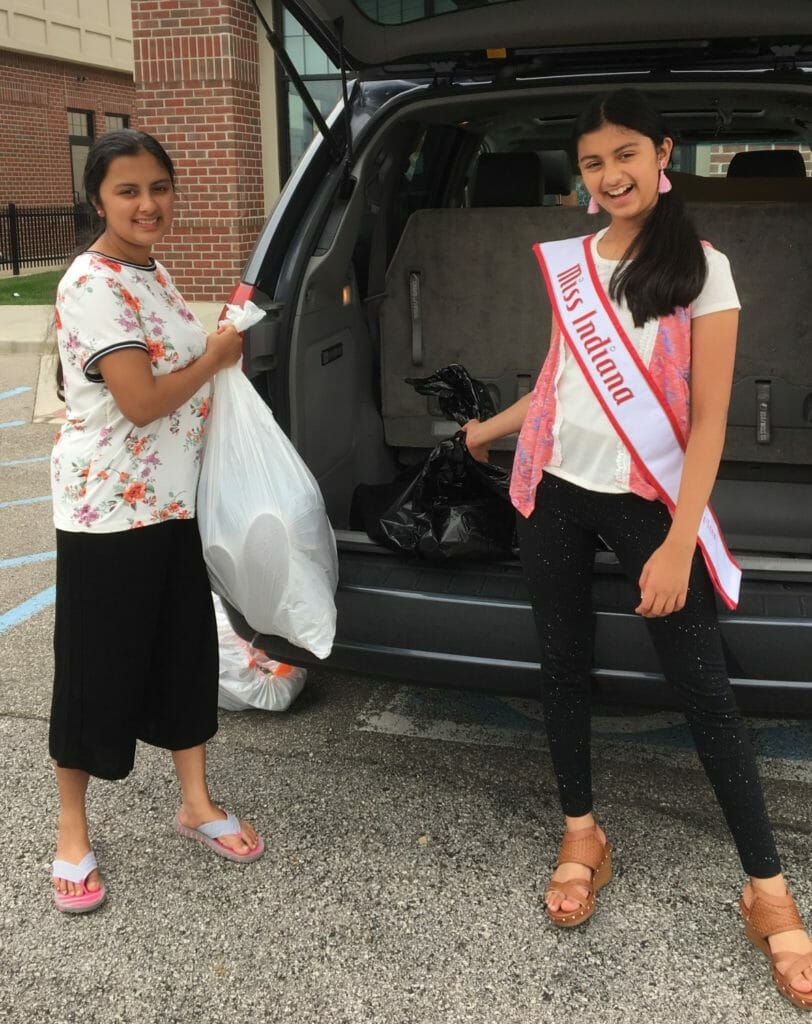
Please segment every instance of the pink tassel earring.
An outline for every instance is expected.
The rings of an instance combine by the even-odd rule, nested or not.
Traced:
[[[595,196],[590,196],[590,200],[587,209],[587,213],[591,215],[597,215],[600,211],[600,207],[594,197]]]
[[[672,184],[666,174],[663,166],[661,166],[658,184],[658,194],[666,194],[672,190]]]

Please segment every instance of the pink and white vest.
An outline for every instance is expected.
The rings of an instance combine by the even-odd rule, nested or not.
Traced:
[[[556,381],[565,343],[558,323],[554,321],[550,348],[533,391],[527,415],[518,437],[509,494],[513,505],[525,518],[529,517],[535,506],[536,491],[546,465],[561,465],[563,456],[558,440]],[[673,313],[659,318],[659,327],[648,365],[651,376],[674,415],[684,441],[688,438],[690,423],[691,316],[689,307],[678,307]],[[657,492],[645,478],[632,460],[627,485],[630,491],[648,500],[658,498]]]

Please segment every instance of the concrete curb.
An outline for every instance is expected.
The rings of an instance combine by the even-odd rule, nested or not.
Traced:
[[[52,305],[0,305],[0,352],[13,353],[42,354],[53,349],[56,342],[55,335],[49,331],[53,309]]]
[[[54,308],[50,305],[0,305],[0,353],[42,355],[55,351],[56,340],[55,333],[50,328]],[[213,330],[224,303],[216,302],[190,302],[190,307],[206,329]]]

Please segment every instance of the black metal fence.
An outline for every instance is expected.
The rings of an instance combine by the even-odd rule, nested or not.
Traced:
[[[5,208],[0,207],[0,269],[11,269],[14,275],[20,274],[20,268],[44,265],[57,265],[65,262],[76,248],[91,238],[97,222],[94,212],[88,205],[41,207],[22,207],[10,202]]]

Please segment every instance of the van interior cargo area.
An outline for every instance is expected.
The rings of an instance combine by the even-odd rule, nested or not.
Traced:
[[[498,408],[505,408],[534,385],[549,342],[550,306],[531,246],[537,242],[592,233],[607,219],[587,216],[567,153],[573,116],[592,92],[547,86],[543,90],[414,98],[358,149],[351,195],[337,195],[317,248],[307,256],[292,323],[288,372],[291,396],[291,436],[320,482],[334,526],[346,532],[355,486],[386,482],[458,428],[441,413],[434,399],[419,396],[404,378],[425,376],[450,363],[461,363],[490,389]],[[647,90],[673,127],[676,144],[672,178],[702,237],[729,257],[742,308],[734,382],[723,461],[712,501],[733,552],[799,558],[812,556],[812,186],[803,157],[812,138],[812,103],[808,91],[718,83],[713,86],[657,86]],[[727,176],[699,174],[697,154],[720,144],[742,155],[730,161]],[[493,458],[509,467],[514,438],[494,446]]]

